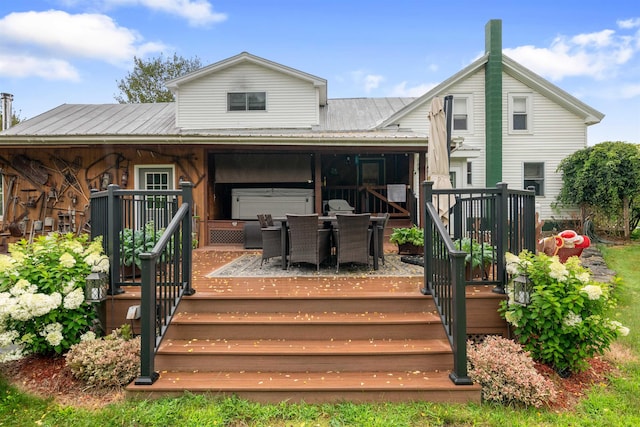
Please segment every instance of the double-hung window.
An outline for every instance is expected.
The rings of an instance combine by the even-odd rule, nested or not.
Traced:
[[[266,92],[231,92],[227,94],[228,107],[228,111],[262,111],[266,110]]]
[[[461,95],[453,94],[453,131],[460,131],[463,133],[468,133],[472,132],[472,118],[471,114],[472,108],[471,95]]]
[[[509,128],[511,133],[532,133],[532,100],[530,94],[510,94],[509,99]]]
[[[535,189],[535,196],[544,196],[544,162],[525,162],[523,166],[524,170],[523,176],[524,180],[523,185],[525,189],[532,187]]]

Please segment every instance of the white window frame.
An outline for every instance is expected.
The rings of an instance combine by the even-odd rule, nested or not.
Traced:
[[[267,95],[266,91],[231,91],[227,93],[227,112],[244,112],[263,111],[267,111]],[[259,94],[264,97],[264,108],[250,108],[250,104],[249,99],[250,95],[254,95]],[[231,109],[231,101],[230,97],[233,95],[244,95],[244,109]]]
[[[171,164],[160,164],[156,165],[135,165],[134,170],[135,175],[134,182],[135,189],[147,189],[146,184],[141,178],[147,173],[165,173],[168,175],[167,190],[174,190],[176,187],[176,178],[175,165]],[[153,213],[154,209],[152,208],[143,216],[148,219],[156,217],[157,216]],[[137,211],[134,213],[137,222],[141,222],[141,218],[143,217],[142,212]],[[168,225],[160,223],[159,227],[165,227]]]
[[[468,135],[473,133],[473,98],[471,94],[452,94],[453,98],[453,105],[452,107],[453,111],[452,136],[463,134]],[[456,103],[460,108],[460,105],[464,105],[464,109],[466,109],[466,129],[456,129],[455,127]]]
[[[508,97],[508,110],[509,132],[511,134],[533,134],[533,129],[534,116],[533,113],[533,97],[532,93],[510,93]],[[515,112],[515,101],[523,98],[525,109],[524,113],[526,116],[526,129],[514,129],[514,115],[521,112]]]
[[[531,161],[533,162],[523,162],[522,166],[523,180],[523,189],[527,189],[530,185],[534,184],[531,180],[538,184],[536,187],[536,196],[545,197],[545,162]],[[540,171],[542,174],[542,176],[526,176],[527,165],[540,165]]]

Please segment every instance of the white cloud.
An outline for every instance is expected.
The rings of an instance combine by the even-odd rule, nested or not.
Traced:
[[[66,61],[57,59],[43,59],[26,55],[6,55],[0,55],[0,76],[4,76],[17,78],[38,77],[50,80],[58,80],[79,81],[79,73],[73,66]]]
[[[638,27],[640,27],[640,18],[631,18],[633,19],[621,20],[617,21],[618,26],[623,29],[630,29]]]
[[[383,81],[385,81],[384,77],[380,75],[369,74],[361,70],[350,72],[351,79],[355,85],[362,87],[365,93],[369,93],[374,90],[378,88]]]
[[[10,68],[20,69],[24,76],[38,76],[50,78],[74,80],[78,78],[78,74],[67,61],[70,58],[82,58],[95,59],[117,65],[128,65],[133,57],[161,51],[166,48],[162,43],[144,42],[137,32],[117,25],[110,17],[100,14],[79,14],[73,15],[63,11],[50,10],[41,12],[12,13],[0,19],[0,37],[4,42],[2,60],[7,64],[0,73],[6,75]],[[6,60],[9,56],[16,63],[15,67]],[[36,69],[29,69],[30,65]]]
[[[213,9],[212,5],[206,0],[104,0],[105,6],[140,6],[178,16],[186,19],[189,25],[196,27],[209,25],[225,21],[227,19],[227,15],[223,13],[216,13]]]
[[[559,81],[566,77],[584,76],[594,78],[598,80],[609,79],[616,76],[620,65],[625,64],[632,60],[639,50],[638,34],[628,36],[618,34],[612,30],[603,30],[598,32],[579,34],[572,37],[562,36],[556,37],[549,48],[541,48],[528,45],[510,49],[504,49],[504,53],[526,67],[543,76],[555,81]]]
[[[437,85],[435,83],[423,84],[417,86],[411,87],[407,87],[407,82],[403,81],[394,87],[389,95],[393,97],[419,97],[423,95]]]

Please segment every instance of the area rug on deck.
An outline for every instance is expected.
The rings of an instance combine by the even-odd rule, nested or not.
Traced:
[[[282,270],[280,258],[273,258],[261,265],[261,254],[244,254],[228,264],[210,273],[205,277],[285,277],[308,276],[336,276],[336,268],[335,263],[320,266],[320,272],[317,271],[315,265],[302,263],[292,265],[288,270]],[[385,256],[385,266],[380,261],[379,270],[373,270],[372,266],[368,267],[362,264],[341,264],[338,276],[356,275],[369,276],[420,276],[424,273],[422,266],[402,262],[400,255],[390,254]]]

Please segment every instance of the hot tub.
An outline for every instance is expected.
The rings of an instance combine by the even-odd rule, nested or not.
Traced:
[[[309,214],[314,213],[314,194],[313,189],[285,188],[243,188],[239,189],[232,189],[232,219],[245,219],[256,220],[259,213],[271,214],[273,216],[284,216],[288,213],[297,214]]]

